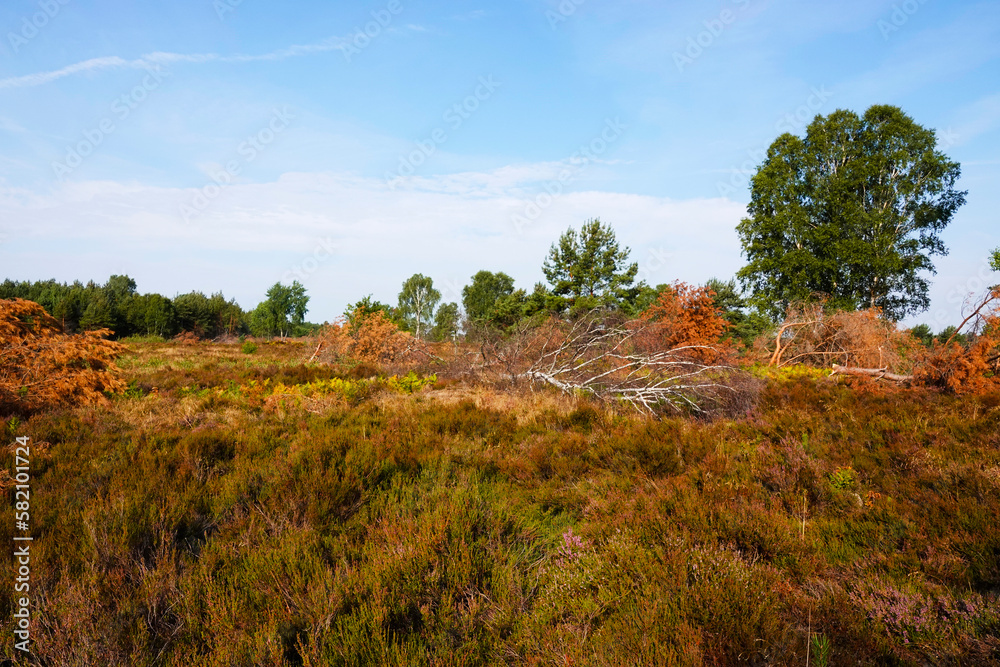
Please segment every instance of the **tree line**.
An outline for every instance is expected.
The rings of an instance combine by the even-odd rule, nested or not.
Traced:
[[[302,286],[296,282],[291,286],[276,284],[267,291],[265,300],[251,311],[245,311],[232,299],[227,299],[221,291],[207,296],[203,292],[195,291],[169,298],[156,293],[138,294],[136,281],[126,275],[112,275],[104,284],[75,282],[70,284],[50,280],[37,282],[5,280],[0,286],[0,299],[25,299],[38,303],[69,333],[107,329],[112,331],[115,338],[134,336],[154,336],[169,337],[187,331],[201,338],[248,335],[269,336],[303,335],[317,327],[304,321],[308,299]]]
[[[751,202],[737,230],[747,264],[730,280],[711,279],[702,287],[729,326],[726,336],[747,343],[782,319],[791,304],[819,302],[834,310],[875,309],[891,322],[927,309],[932,257],[948,253],[939,235],[965,201],[966,192],[955,189],[961,167],[937,149],[935,131],[920,126],[897,107],[876,104],[860,116],[846,109],[815,118],[802,138],[786,132],[773,142],[751,181]],[[478,271],[461,292],[461,302],[443,303],[430,277],[417,273],[404,281],[395,305],[377,302],[370,295],[348,305],[343,315],[346,320],[377,312],[419,339],[446,341],[487,331],[501,334],[540,314],[572,318],[600,309],[635,317],[647,311],[663,293],[689,287],[680,283],[652,286],[636,280],[639,265],[629,260],[630,249],[619,244],[613,228],[596,218],[568,230],[552,245],[541,268],[547,282],[537,282],[530,291],[515,287],[514,279],[504,272]],[[248,312],[222,294],[187,293],[170,299],[158,294],[138,294],[132,278],[114,275],[105,284],[5,281],[0,287],[0,298],[23,298],[38,302],[70,332],[106,328],[120,337],[135,335],[169,336],[186,331],[208,339],[225,335],[290,336],[308,334],[318,327],[305,321],[309,299],[302,284],[274,284],[257,307]],[[923,324],[913,332],[927,343],[934,333]],[[1000,248],[990,257],[995,269],[1000,270]]]

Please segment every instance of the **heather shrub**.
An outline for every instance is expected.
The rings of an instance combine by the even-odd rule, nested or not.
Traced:
[[[948,594],[933,594],[911,590],[903,590],[883,581],[863,581],[850,594],[850,599],[876,628],[878,635],[884,635],[889,639],[886,648],[898,660],[908,662],[958,663],[965,659],[991,660],[996,658],[1000,643],[995,635],[976,638],[983,631],[995,633],[1000,619],[1000,601],[995,594],[989,595],[966,594],[959,597]]]
[[[554,400],[545,391],[511,397],[483,387],[405,393],[428,378],[344,378],[341,368],[302,363],[305,347],[261,345],[257,355],[242,355],[239,345],[187,348],[143,341],[130,348],[124,380],[143,387],[177,374],[180,386],[109,403],[40,411],[3,429],[32,439],[32,554],[34,661],[54,665],[578,664],[789,665],[815,664],[822,649],[831,664],[998,664],[997,590],[1000,585],[999,394],[964,396],[922,388],[874,394],[810,377],[768,378],[757,407],[736,419],[635,418],[597,401]],[[13,610],[12,590],[0,590],[0,612]],[[3,632],[0,653],[12,654],[12,633]],[[0,540],[12,540],[13,525],[0,522]]]

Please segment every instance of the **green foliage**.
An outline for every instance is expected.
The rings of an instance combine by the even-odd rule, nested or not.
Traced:
[[[753,177],[748,216],[737,227],[748,263],[737,275],[743,287],[751,293],[753,304],[773,318],[781,317],[788,303],[821,294],[829,296],[832,308],[878,307],[893,320],[924,310],[929,306],[927,272],[934,272],[930,256],[947,253],[939,235],[965,200],[965,193],[955,189],[961,167],[936,149],[935,131],[923,128],[895,106],[871,106],[862,117],[841,109],[826,117],[818,116],[807,128],[805,139],[785,133],[772,142],[765,161]]]
[[[434,385],[437,381],[437,376],[433,374],[425,377],[421,377],[412,370],[402,377],[393,376],[389,377],[386,381],[387,386],[391,389],[398,392],[406,394],[412,394],[426,387]]]
[[[1000,271],[1000,248],[992,250],[989,260],[991,268],[995,271]]]
[[[241,352],[244,354],[251,355],[257,352],[258,348],[257,344],[252,341],[244,341],[241,346]]]
[[[298,333],[304,319],[309,299],[303,286],[296,280],[289,287],[276,282],[266,293],[267,299],[256,307],[250,317],[250,327],[255,336],[269,337],[278,335],[283,338]]]
[[[244,317],[242,309],[232,300],[227,301],[221,292],[206,297],[202,292],[195,291],[174,297],[173,304],[177,319],[177,329],[190,332],[204,338],[215,338],[225,334],[233,335],[241,330]]]
[[[116,331],[120,330],[119,319],[109,299],[102,293],[98,293],[89,301],[80,318],[79,324],[81,329],[85,331],[101,329],[110,329]]]
[[[471,284],[462,288],[462,304],[469,321],[474,324],[494,323],[497,318],[497,305],[503,298],[511,296],[514,292],[514,282],[513,278],[502,272],[493,273],[489,271],[483,270],[476,273],[472,278]]]
[[[113,306],[120,308],[124,306],[129,299],[137,294],[136,290],[137,286],[136,281],[126,275],[112,275],[104,286],[103,291],[106,296]]]
[[[921,344],[927,347],[930,347],[934,340],[934,336],[930,326],[924,324],[920,324],[913,327],[909,330],[910,334],[919,340]]]
[[[811,646],[811,653],[814,657],[816,667],[828,667],[832,649],[830,640],[824,633],[817,633],[812,636],[810,644]]]
[[[953,325],[949,325],[938,334],[936,338],[943,343],[949,340],[954,334],[954,341],[963,346],[969,342],[967,334],[959,333],[956,336],[957,327]]]
[[[428,329],[432,320],[435,307],[441,298],[440,292],[433,287],[433,280],[429,277],[419,274],[415,274],[404,282],[398,298],[398,312],[406,329],[412,332],[419,339]]]
[[[724,281],[712,277],[705,285],[715,293],[714,301],[731,327],[726,332],[725,337],[739,340],[747,347],[751,346],[754,340],[773,324],[770,319],[755,309],[751,309],[748,303],[741,295],[737,287],[735,279]]]
[[[843,491],[853,489],[857,482],[856,474],[852,467],[847,467],[843,468],[839,468],[830,474],[830,484],[833,489]]]
[[[643,281],[636,285],[635,296],[631,304],[633,311],[628,314],[638,315],[644,312],[656,304],[660,295],[665,291],[671,289],[671,285],[667,284],[659,284],[655,287],[651,287]]]
[[[435,315],[435,322],[431,334],[433,339],[439,341],[452,341],[456,338],[459,328],[459,308],[457,303],[452,302],[443,304],[439,307]]]
[[[634,296],[632,285],[638,270],[637,263],[626,264],[630,253],[629,248],[620,249],[612,226],[601,223],[599,219],[592,219],[584,223],[579,233],[572,228],[568,229],[551,248],[543,266],[543,271],[552,288],[552,295],[556,298],[553,304],[556,310],[572,309],[580,311],[603,305],[621,308]]]

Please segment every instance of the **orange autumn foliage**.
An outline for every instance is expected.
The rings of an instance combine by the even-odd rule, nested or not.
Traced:
[[[59,322],[46,313],[43,307],[31,300],[0,300],[0,412],[32,410],[55,405],[88,404],[105,400],[104,392],[122,392],[126,387],[113,360],[125,350],[124,345],[105,339],[111,332],[105,329],[72,335],[65,333]]]
[[[415,342],[411,335],[404,332],[381,311],[364,315],[360,309],[353,316],[353,323],[349,321],[339,321],[327,326],[320,334],[321,345],[325,350],[324,358],[334,357],[338,361],[350,360],[367,364],[382,365],[400,361],[411,348]]]
[[[935,340],[923,364],[915,372],[915,380],[924,385],[937,387],[955,394],[977,394],[1000,390],[1000,286],[994,286],[976,300],[970,312],[948,340]],[[971,325],[971,341],[962,345],[958,340],[958,333],[965,329],[966,325]]]
[[[925,362],[915,373],[915,379],[922,384],[937,387],[959,395],[968,394],[976,394],[1000,390],[1000,316],[994,315],[986,318],[983,330],[970,345],[966,346],[954,341],[946,342],[935,341]]]
[[[714,291],[704,286],[694,286],[678,281],[662,292],[655,303],[642,313],[640,320],[644,326],[642,346],[651,349],[663,350],[689,347],[688,356],[700,362],[712,364],[720,363],[733,352],[731,344],[721,340],[729,325],[716,305]]]

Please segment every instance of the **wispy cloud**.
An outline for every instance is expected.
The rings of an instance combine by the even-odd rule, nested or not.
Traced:
[[[624,245],[632,247],[635,260],[645,262],[650,248],[678,254],[678,259],[650,279],[656,284],[684,276],[703,281],[713,272],[728,275],[740,265],[735,228],[743,207],[721,199],[677,201],[656,197],[601,191],[567,192],[521,235],[511,225],[511,214],[523,208],[522,192],[537,190],[559,164],[541,163],[422,179],[411,186],[389,190],[381,179],[342,173],[288,173],[271,182],[235,184],[194,224],[184,224],[177,206],[190,198],[193,190],[109,181],[68,182],[42,194],[0,186],[0,216],[14,245],[1,260],[12,275],[33,276],[31,263],[45,252],[48,267],[59,266],[58,279],[92,278],[93,267],[109,253],[122,258],[109,264],[111,272],[130,271],[144,288],[171,293],[213,284],[249,305],[288,270],[290,258],[297,260],[321,238],[333,238],[343,251],[307,284],[314,296],[317,320],[332,318],[348,303],[371,291],[380,299],[391,298],[406,275],[435,268],[463,280],[480,269],[505,270],[527,288],[540,277],[540,266],[549,247],[560,233],[596,215],[615,226]],[[178,257],[189,258],[193,247],[211,257],[211,266],[180,278],[166,266]],[[51,239],[65,239],[67,247],[52,249]],[[371,272],[370,266],[394,267],[390,270]],[[359,275],[366,276],[363,287],[356,282]]]
[[[322,41],[310,44],[296,45],[262,54],[250,55],[245,54],[223,55],[213,53],[187,54],[164,52],[153,52],[128,61],[118,56],[110,56],[90,59],[56,70],[0,79],[0,89],[39,86],[67,77],[80,74],[112,69],[148,69],[160,65],[167,65],[177,63],[189,63],[196,64],[213,62],[230,63],[241,63],[261,61],[276,61],[301,56],[345,49],[348,40],[338,37],[331,37]]]
[[[971,104],[958,110],[955,115],[959,123],[958,127],[953,131],[956,136],[955,143],[960,144],[967,144],[973,139],[993,130],[1000,124],[1000,94],[993,94],[978,100]]]

